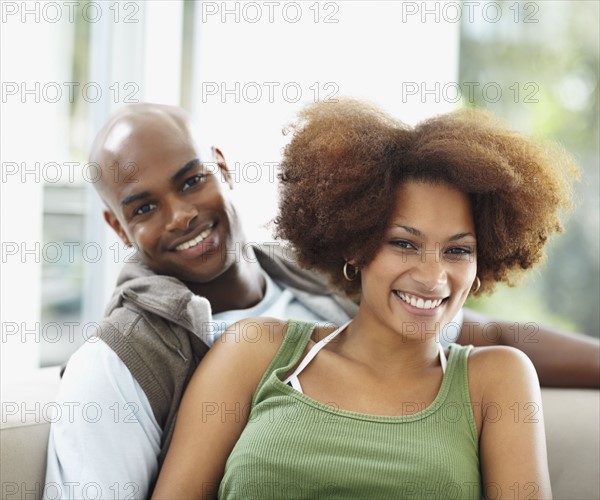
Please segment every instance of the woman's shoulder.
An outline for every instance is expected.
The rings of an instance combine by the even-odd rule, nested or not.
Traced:
[[[527,355],[522,351],[516,348],[508,346],[496,346],[473,347],[470,352],[469,359],[469,369],[475,371],[480,375],[493,377],[510,373],[525,371],[526,372],[534,367]]]
[[[197,372],[206,378],[212,380],[215,376],[222,381],[233,381],[250,397],[264,373],[276,355],[282,344],[288,327],[288,322],[279,319],[266,317],[259,317],[245,319],[233,324],[225,330],[219,339],[215,342],[198,367]]]
[[[216,341],[211,350],[226,351],[228,356],[232,356],[232,359],[241,358],[248,356],[259,362],[272,359],[280,349],[286,338],[294,341],[303,339],[308,342],[311,336],[321,332],[321,328],[317,327],[312,323],[291,320],[289,321],[271,317],[252,317],[234,323],[224,331],[220,339]]]
[[[518,349],[508,346],[486,346],[484,347],[475,347],[471,350],[468,361],[469,383],[472,389],[476,389],[482,400],[521,395],[539,391],[539,381],[534,367],[527,355]]]
[[[279,319],[270,317],[252,317],[244,319],[233,324],[224,331],[219,340],[215,342],[213,349],[226,349],[230,351],[251,351],[256,352],[264,351],[268,352],[272,351],[276,352],[282,343],[290,322]]]

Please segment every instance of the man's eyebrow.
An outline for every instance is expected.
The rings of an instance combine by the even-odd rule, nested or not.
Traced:
[[[171,178],[171,182],[175,182],[176,181],[186,174],[187,172],[200,164],[200,160],[197,158],[193,159],[188,162],[175,173]]]
[[[143,192],[137,193],[127,197],[122,200],[121,204],[122,206],[126,206],[140,199],[146,198],[150,196],[151,192],[145,191]]]
[[[423,233],[417,229],[410,226],[407,226],[396,224],[396,226],[403,229],[413,235],[420,237],[424,237]],[[456,241],[469,236],[475,238],[474,234],[470,232],[462,232],[464,233],[459,233],[452,236],[447,241]]]
[[[183,176],[190,170],[200,164],[198,157],[194,159],[189,161],[174,174],[171,178],[171,183],[176,181]],[[125,206],[134,202],[140,199],[147,198],[152,194],[148,191],[137,193],[127,197],[122,200],[121,205]]]

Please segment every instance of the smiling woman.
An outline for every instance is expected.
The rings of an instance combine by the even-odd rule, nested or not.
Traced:
[[[361,302],[380,323],[397,332],[405,332],[407,323],[419,324],[419,329],[427,325],[422,331],[433,333],[453,319],[466,299],[476,279],[477,270],[475,229],[469,197],[464,193],[445,184],[434,184],[422,182],[406,181],[397,188],[397,200],[384,240],[374,258],[360,269],[361,280]],[[421,339],[416,330],[411,330],[410,336]]]
[[[282,195],[286,200],[280,204],[279,236],[292,242],[302,263],[327,272],[334,284],[349,293],[359,293],[360,281],[347,282],[338,270],[351,255],[359,266],[370,260],[379,247],[393,211],[397,186],[407,179],[449,184],[468,194],[472,202],[477,241],[478,273],[482,285],[476,294],[492,291],[496,282],[515,283],[522,272],[543,260],[546,240],[553,233],[561,230],[560,216],[571,207],[572,181],[578,170],[568,155],[556,144],[529,139],[507,128],[490,114],[481,110],[463,110],[427,120],[412,129],[374,107],[358,101],[345,100],[335,104],[315,104],[301,112],[299,122],[293,125],[294,140],[288,145],[282,166]]]
[[[567,155],[552,145],[540,145],[509,130],[483,112],[461,111],[437,117],[411,128],[367,104],[352,100],[311,105],[302,112],[282,161],[280,214],[276,220],[279,236],[289,240],[302,264],[328,274],[331,282],[360,301],[356,317],[338,329],[297,321],[283,322],[266,318],[243,321],[224,334],[199,366],[183,399],[172,443],[155,490],[155,498],[324,498],[470,498],[515,496],[551,498],[539,385],[534,367],[522,351],[502,346],[476,348],[451,344],[446,351],[439,342],[442,328],[452,321],[469,295],[490,292],[498,281],[511,282],[543,258],[544,245],[551,234],[561,230],[560,214],[570,206],[570,187],[578,170]],[[514,404],[536,407],[536,418],[522,421],[511,417]],[[259,331],[249,341],[232,334],[242,328]],[[209,415],[202,408],[207,400],[223,410]],[[228,418],[229,408],[243,408],[244,418]]]

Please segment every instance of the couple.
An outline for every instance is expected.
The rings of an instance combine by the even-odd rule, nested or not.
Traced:
[[[100,421],[55,422],[51,428],[46,482],[68,485],[79,498],[90,484],[98,485],[103,498],[149,496],[161,465],[165,464],[154,493],[158,497],[220,496],[224,498],[389,497],[437,497],[452,484],[458,485],[460,496],[477,497],[490,483],[508,488],[518,481],[524,495],[550,496],[542,422],[521,426],[486,414],[513,404],[540,404],[536,373],[528,359],[516,350],[501,347],[470,349],[488,344],[482,332],[488,319],[461,308],[468,295],[490,291],[496,281],[507,281],[542,259],[545,239],[560,227],[556,212],[569,204],[570,159],[543,149],[476,112],[461,112],[433,119],[414,129],[361,102],[346,100],[336,104],[315,104],[304,111],[284,155],[278,232],[295,250],[300,263],[321,273],[302,271],[274,244],[254,247],[254,254],[235,255],[245,241],[232,199],[232,180],[220,150],[213,148],[209,163],[202,157],[185,112],[168,106],[141,104],[125,108],[110,119],[93,144],[91,158],[105,169],[122,168],[122,175],[103,175],[97,187],[106,204],[105,219],[127,245],[135,245],[140,263],[126,264],[102,324],[101,342],[85,344],[68,362],[59,396],[62,401],[93,402],[104,410]],[[539,333],[539,343],[522,344],[544,385],[594,385],[596,343],[549,329]],[[441,327],[463,313],[463,326],[456,341],[465,346],[438,344]],[[506,323],[499,344],[515,343]],[[138,166],[134,180],[130,175],[129,163]]]

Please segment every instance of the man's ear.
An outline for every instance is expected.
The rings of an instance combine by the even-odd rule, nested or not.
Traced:
[[[224,178],[229,185],[232,190],[233,188],[233,181],[231,173],[228,169],[224,156],[219,148],[212,146],[211,148],[213,156],[213,161],[216,162]]]
[[[129,247],[133,246],[115,214],[109,210],[104,210],[103,215],[105,220],[109,225],[117,234],[126,246]]]

